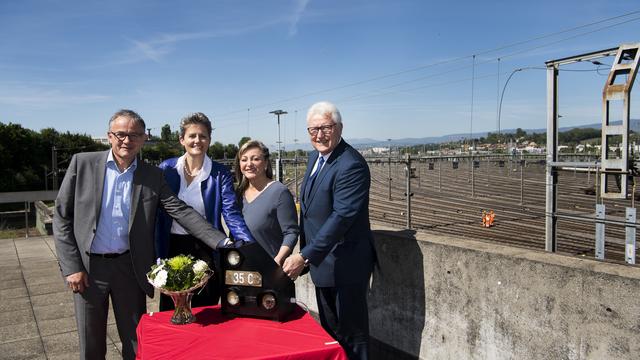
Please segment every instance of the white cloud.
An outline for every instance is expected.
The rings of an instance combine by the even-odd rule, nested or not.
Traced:
[[[296,36],[298,29],[298,24],[304,14],[306,8],[310,1],[311,0],[295,0],[295,6],[293,14],[291,18],[291,22],[289,28],[289,36]]]
[[[110,99],[110,96],[98,94],[80,94],[76,92],[61,90],[60,87],[67,87],[68,84],[45,86],[21,83],[4,83],[0,92],[0,103],[7,105],[22,106],[37,108],[51,107],[55,106],[72,105],[103,102]]]
[[[170,44],[165,44],[161,43],[157,46],[152,43],[147,43],[135,40],[129,40],[134,44],[133,52],[138,53],[144,58],[151,60],[155,62],[160,62],[163,56],[171,52]]]
[[[147,61],[152,61],[158,63],[162,62],[165,57],[173,52],[180,42],[188,41],[237,36],[257,31],[285,21],[285,19],[276,19],[246,26],[221,26],[223,29],[200,32],[172,33],[164,33],[148,40],[126,39],[130,44],[127,50],[117,55],[117,59],[109,63],[97,66],[98,67],[103,66],[127,64],[137,63]]]

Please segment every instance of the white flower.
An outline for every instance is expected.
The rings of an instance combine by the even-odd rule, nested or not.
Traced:
[[[157,273],[155,277],[152,281],[154,286],[158,288],[159,288],[163,287],[166,283],[167,279],[167,272],[166,270],[162,270]]]
[[[193,268],[194,272],[197,274],[202,273],[208,270],[209,268],[206,262],[202,260],[198,260],[194,263]]]
[[[151,275],[151,276],[155,276],[158,272],[164,269],[164,267],[162,266],[156,266],[158,267],[154,267],[156,268],[152,270]]]

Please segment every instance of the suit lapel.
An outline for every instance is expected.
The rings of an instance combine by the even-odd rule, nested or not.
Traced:
[[[130,234],[132,225],[134,223],[134,219],[140,199],[142,191],[142,183],[141,179],[144,165],[141,161],[138,161],[137,166],[134,172],[132,182],[133,190],[132,188],[131,202],[131,206],[129,218],[129,226],[128,228]]]
[[[305,206],[305,202],[308,198],[308,192],[309,188],[308,185],[311,171],[313,167],[313,165],[317,160],[319,153],[317,152],[313,152],[311,157],[314,159],[312,161],[310,157],[307,167],[303,180],[301,190],[302,196],[302,200],[301,205],[303,209],[307,206]]]
[[[307,195],[304,202],[310,203],[314,197],[327,175],[332,171],[337,160],[346,148],[346,143],[343,139],[341,141],[331,154],[325,163],[320,173],[318,173],[316,178],[314,182],[314,186],[307,190],[306,189]],[[313,167],[314,166],[309,166],[307,171],[305,184],[309,179],[308,174]],[[305,206],[303,210],[305,214],[308,209],[308,206]],[[304,186],[310,185],[309,183]]]
[[[101,207],[103,200],[102,198],[104,190],[104,185],[106,173],[106,162],[108,155],[109,150],[104,153],[104,156],[94,164],[94,185],[95,193],[99,195],[96,198],[97,200],[95,204],[96,224],[96,229],[101,213]]]
[[[317,191],[323,181],[325,177],[331,170],[333,166],[334,162],[334,154],[332,154],[329,159],[325,163],[323,167],[320,171],[316,176],[315,180],[313,180],[313,185],[308,191],[308,202],[311,202]],[[312,184],[307,184],[310,185]]]

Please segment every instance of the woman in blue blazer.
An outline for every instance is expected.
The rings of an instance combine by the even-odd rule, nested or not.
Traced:
[[[187,116],[181,120],[179,141],[186,151],[184,155],[166,160],[159,165],[170,188],[185,202],[196,210],[212,224],[214,228],[224,231],[221,221],[221,214],[232,236],[236,241],[253,242],[254,240],[244,221],[237,205],[233,184],[233,176],[225,166],[211,160],[206,154],[210,144],[212,128],[210,120],[202,113],[198,112]],[[190,235],[176,222],[161,210],[156,224],[155,241],[157,256],[161,258],[171,257],[180,254],[190,255],[208,262],[215,272],[204,289],[192,298],[192,307],[218,304],[220,290],[217,254],[198,239]],[[160,311],[173,309],[173,303],[169,296],[160,295]]]

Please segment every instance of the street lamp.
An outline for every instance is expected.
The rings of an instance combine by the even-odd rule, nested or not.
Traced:
[[[507,86],[510,80],[515,73],[524,70],[524,68],[519,68],[514,70],[513,70],[507,79],[503,87],[499,103],[498,110],[498,119],[497,123],[498,127],[497,132],[498,130],[498,138],[500,137],[501,131],[501,111],[504,94]]]
[[[278,132],[278,157],[276,163],[276,179],[277,181],[281,181],[282,170],[281,166],[282,152],[281,148],[280,125],[280,115],[289,114],[285,111],[281,110],[275,110],[268,113],[273,114],[275,114],[277,118]]]
[[[517,72],[519,72],[525,70],[538,69],[540,68],[532,67],[524,67],[522,68],[518,68],[513,70],[507,79],[503,87],[502,92],[500,98],[498,109],[498,119],[497,123],[498,129],[497,128],[498,134],[498,138],[500,137],[501,133],[501,111],[504,94],[507,86],[509,82],[513,75]]]

